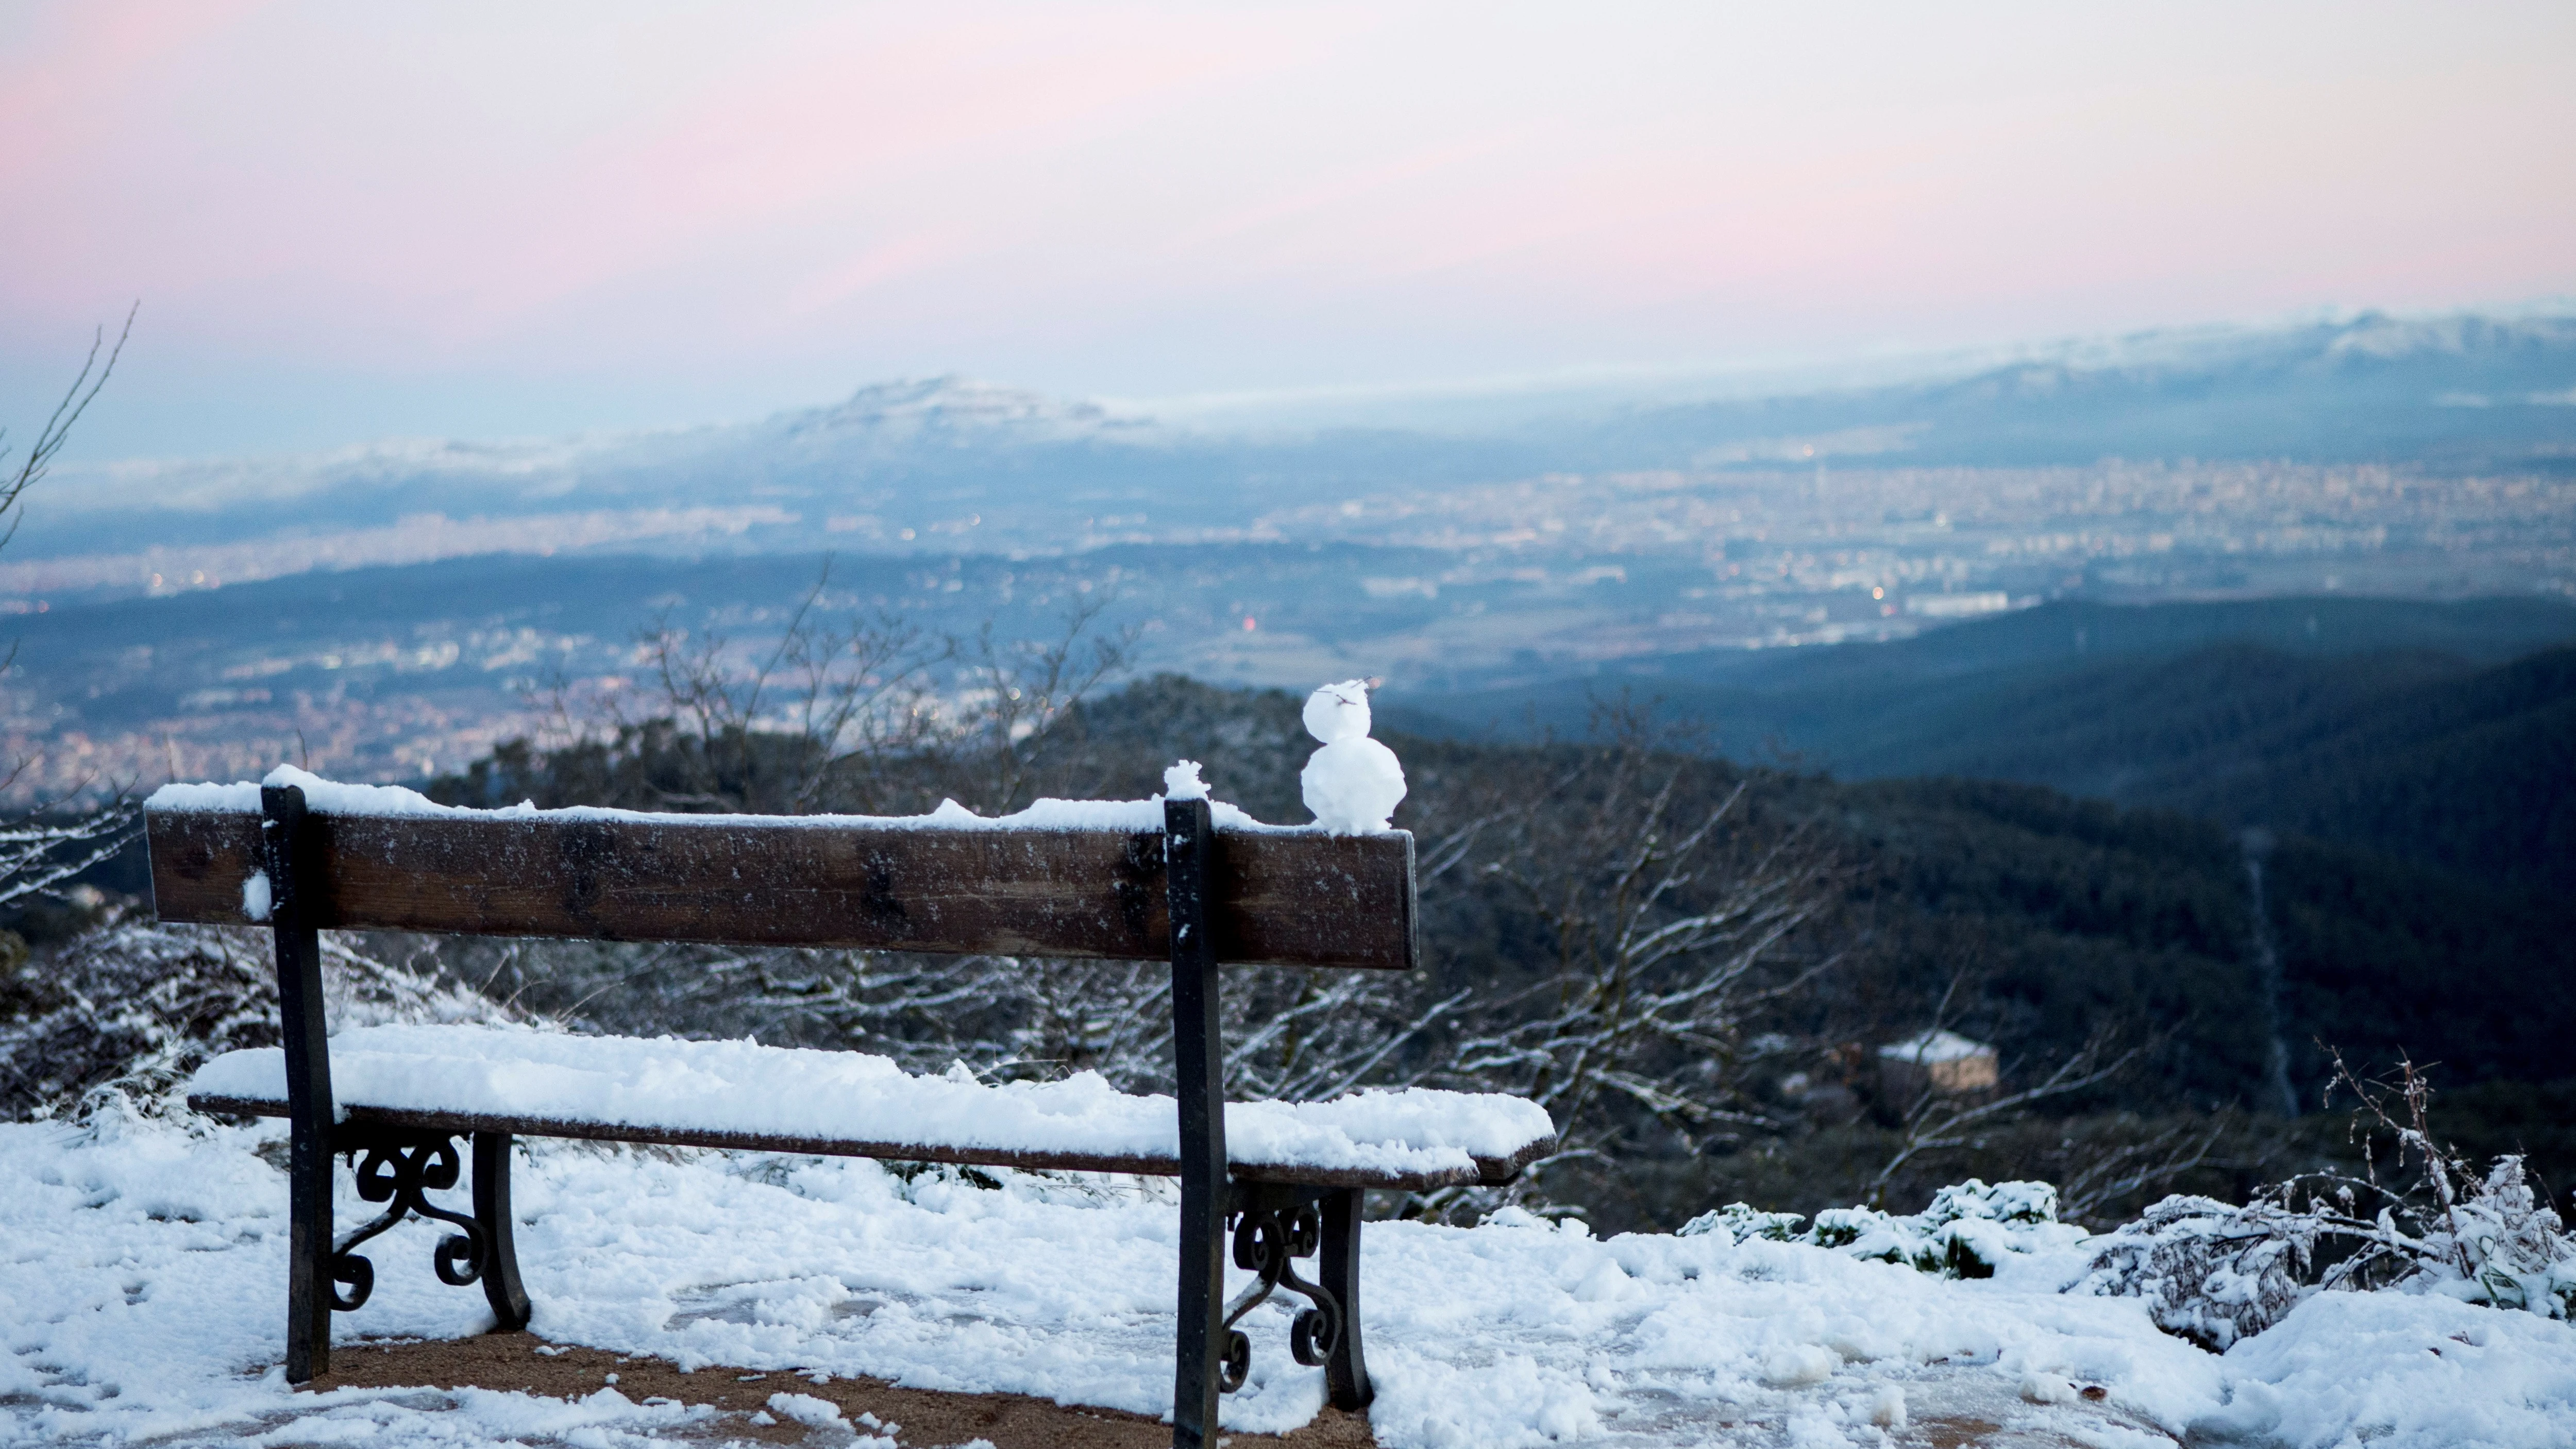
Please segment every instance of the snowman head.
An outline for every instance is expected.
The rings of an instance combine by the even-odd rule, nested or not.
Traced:
[[[1319,687],[1305,704],[1302,716],[1305,727],[1314,738],[1327,745],[1350,739],[1366,737],[1371,730],[1371,715],[1368,700],[1368,682],[1361,678]]]

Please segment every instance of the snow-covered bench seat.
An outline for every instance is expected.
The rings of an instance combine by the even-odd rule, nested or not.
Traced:
[[[1173,1442],[1190,1449],[1215,1442],[1217,1396],[1244,1381],[1251,1345],[1235,1322],[1281,1287],[1310,1300],[1293,1321],[1291,1351],[1323,1369],[1332,1403],[1358,1409],[1371,1397],[1361,1350],[1358,1273],[1362,1191],[1504,1183],[1554,1146],[1546,1112],[1519,1098],[1431,1091],[1363,1092],[1322,1103],[1224,1102],[1220,964],[1406,970],[1418,964],[1412,837],[1383,828],[1348,834],[1265,826],[1206,799],[1194,765],[1168,775],[1168,799],[1042,803],[994,821],[953,807],[919,818],[676,816],[600,810],[461,810],[394,788],[338,785],[282,766],[261,785],[167,786],[145,802],[155,908],[164,921],[270,927],[276,943],[283,1046],[219,1056],[194,1079],[190,1102],[205,1112],[286,1116],[291,1123],[287,1378],[305,1384],[329,1369],[330,1315],[365,1303],[375,1270],[355,1249],[411,1213],[452,1224],[433,1261],[443,1282],[482,1285],[499,1327],[524,1327],[532,1311],[512,1251],[511,1142],[526,1135],[1176,1176],[1181,1190]],[[964,1072],[925,1078],[864,1054],[450,1025],[369,1028],[326,1037],[317,932],[337,929],[1171,961],[1175,1096],[1124,1095],[1091,1073],[1052,1083],[985,1086]],[[355,1232],[333,1235],[333,1161],[351,1158],[362,1198],[390,1206]],[[433,1201],[465,1178],[457,1138],[471,1140],[471,1211]],[[1228,1242],[1254,1283],[1228,1301],[1223,1270]],[[1318,1258],[1312,1281],[1291,1260]]]
[[[1172,1096],[1124,1094],[1090,1071],[1057,1082],[985,1085],[961,1069],[944,1076],[911,1075],[883,1056],[723,1042],[594,1037],[463,1024],[358,1028],[330,1039],[334,1094],[342,1122],[454,1133],[481,1132],[1081,1171],[1174,1175],[1180,1170],[1179,1118]],[[1416,1190],[1510,1179],[1553,1139],[1546,1112],[1515,1096],[1415,1089],[1358,1092],[1330,1102],[1229,1102],[1224,1118],[1230,1175],[1242,1181]],[[284,1051],[268,1048],[228,1052],[201,1067],[189,1086],[189,1104],[201,1112],[271,1116],[289,1114]]]

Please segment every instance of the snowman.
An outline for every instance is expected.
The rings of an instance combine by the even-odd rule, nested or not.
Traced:
[[[1303,707],[1305,728],[1322,744],[1301,772],[1302,797],[1319,825],[1334,835],[1386,831],[1392,811],[1408,791],[1400,763],[1389,747],[1369,737],[1371,717],[1367,696],[1368,680],[1351,680],[1318,688]]]

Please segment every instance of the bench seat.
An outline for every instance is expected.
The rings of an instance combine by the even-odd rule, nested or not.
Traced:
[[[350,1124],[1067,1170],[1176,1175],[1180,1169],[1179,1122],[1173,1097],[1121,1093],[1092,1071],[1054,1082],[984,1085],[959,1068],[944,1076],[914,1076],[883,1056],[720,1041],[599,1037],[461,1024],[357,1028],[330,1039],[331,1067],[339,1119]],[[1415,1190],[1508,1181],[1555,1143],[1546,1112],[1520,1097],[1418,1089],[1356,1092],[1328,1102],[1228,1102],[1224,1126],[1229,1175],[1246,1182]],[[189,1086],[196,1110],[258,1116],[288,1115],[285,1054],[274,1048],[229,1052],[204,1065]]]

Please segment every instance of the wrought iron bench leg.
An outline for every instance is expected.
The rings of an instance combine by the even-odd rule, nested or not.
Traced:
[[[1351,1187],[1326,1193],[1320,1204],[1323,1228],[1319,1272],[1322,1284],[1338,1301],[1341,1311],[1338,1336],[1326,1358],[1325,1367],[1329,1401],[1334,1407],[1353,1412],[1365,1408],[1373,1397],[1362,1348],[1359,1284],[1362,1191]]]
[[[473,1212],[483,1235],[485,1255],[480,1279],[496,1320],[496,1331],[513,1331],[524,1328],[531,1318],[531,1304],[522,1283],[515,1254],[510,1187],[512,1137],[506,1132],[477,1132],[473,1134]]]

